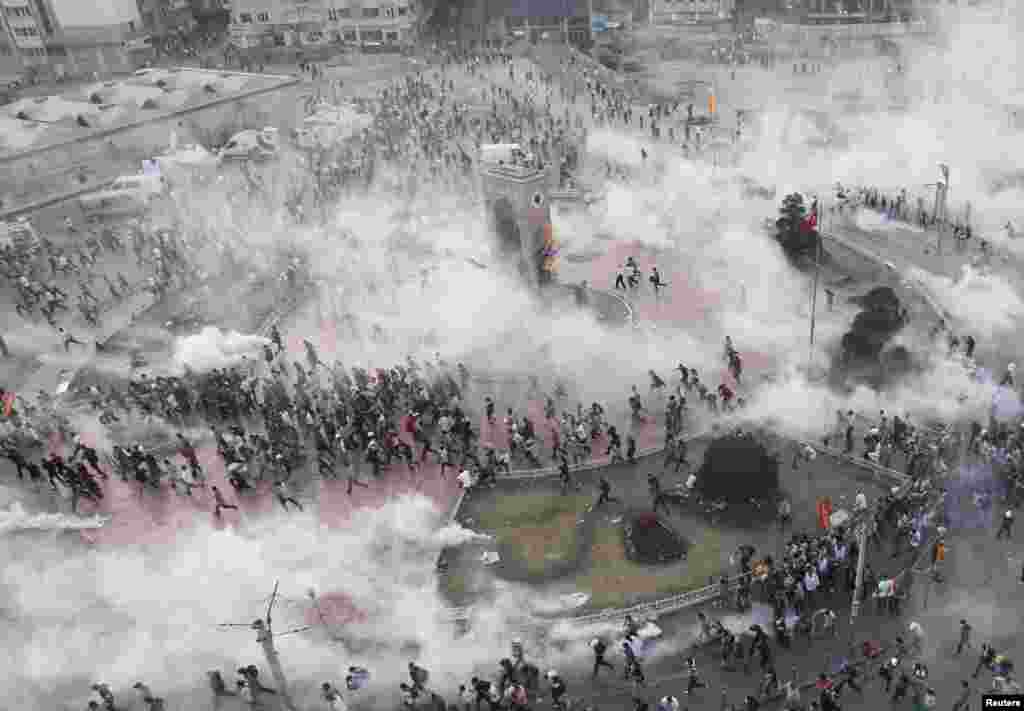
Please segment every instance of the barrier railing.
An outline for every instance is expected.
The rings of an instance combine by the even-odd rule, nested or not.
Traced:
[[[624,620],[627,615],[637,619],[648,619],[670,614],[711,601],[719,597],[722,591],[721,583],[713,583],[704,587],[667,597],[622,608],[607,609],[582,615],[562,617],[542,617],[528,614],[526,625],[531,626],[547,626],[555,622],[579,627]],[[854,512],[850,519],[842,525],[849,530],[855,530],[862,525],[873,525],[883,500],[879,500],[864,510]],[[442,620],[453,622],[470,622],[475,609],[474,605],[446,609],[442,614]],[[732,593],[744,579],[752,574],[746,573],[728,579],[727,588]],[[912,482],[904,476],[895,495],[898,499],[906,494]]]

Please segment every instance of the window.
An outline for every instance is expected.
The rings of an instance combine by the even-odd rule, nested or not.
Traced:
[[[396,15],[395,8],[391,7],[387,7],[384,12],[386,18],[394,18]]]
[[[349,42],[355,42],[357,39],[357,35],[355,30],[344,30],[342,36],[344,41]]]
[[[337,10],[331,7],[328,11],[328,20],[332,22],[337,22],[339,18],[338,17]]]
[[[269,22],[270,18],[268,12],[260,12],[256,14],[256,18],[257,22],[264,23]]]
[[[251,13],[240,13],[238,17],[239,23],[252,23],[253,19]]]
[[[388,42],[397,42],[399,39],[399,32],[386,32],[386,38]]]
[[[350,8],[346,7],[337,9],[337,14],[339,18],[346,19],[351,17],[352,13]]]
[[[398,8],[398,15],[401,16],[406,16],[408,12],[408,8],[403,6]]]
[[[361,34],[361,39],[364,41],[375,42],[379,42],[383,40],[383,30],[364,30]]]
[[[9,17],[31,17],[31,10],[27,7],[6,7],[6,12]]]
[[[375,7],[363,7],[362,10],[362,16],[365,18],[375,18],[379,17],[380,13],[380,9]]]

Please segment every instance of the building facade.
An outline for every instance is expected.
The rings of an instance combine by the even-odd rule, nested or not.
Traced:
[[[3,33],[3,42],[0,46],[0,72],[6,80],[14,80],[28,73],[34,73],[47,65],[48,59],[46,46],[44,42],[45,34],[44,29],[38,21],[32,3],[28,0],[0,0],[0,10]]]
[[[414,40],[417,20],[417,0],[231,0],[230,32],[233,45],[242,49],[262,47],[289,46],[314,46],[335,43],[359,44],[366,46],[400,46]]]
[[[0,0],[3,36],[0,40],[0,72],[5,77],[16,75],[20,77],[45,79],[66,76],[87,76],[95,73],[103,75],[135,69],[127,47],[128,41],[140,33],[142,23],[134,0]]]
[[[651,24],[660,26],[671,25],[690,25],[713,24],[732,18],[735,7],[735,0],[650,0]]]
[[[169,42],[178,34],[190,32],[196,24],[193,12],[193,0],[138,0],[138,4],[142,25],[158,44]]]
[[[589,45],[592,35],[592,2],[588,0],[506,0],[505,20],[507,32],[515,37],[525,37],[531,41],[556,40],[579,45]]]

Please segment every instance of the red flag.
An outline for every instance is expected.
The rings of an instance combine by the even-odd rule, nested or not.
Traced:
[[[824,530],[828,530],[830,527],[830,520],[833,510],[832,503],[829,497],[824,497],[817,502],[817,513],[820,527]]]
[[[800,228],[802,232],[812,232],[816,230],[817,226],[817,217],[816,212],[812,212],[801,221]]]

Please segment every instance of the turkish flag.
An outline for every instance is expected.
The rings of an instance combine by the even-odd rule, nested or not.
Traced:
[[[830,520],[833,508],[830,498],[824,497],[817,502],[817,512],[819,524],[822,530],[828,530],[830,527]]]
[[[817,216],[814,211],[802,220],[800,227],[801,231],[807,233],[815,231],[817,227]]]

